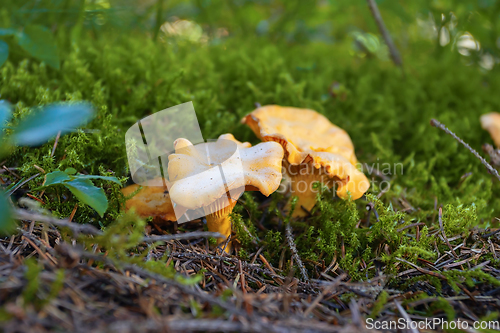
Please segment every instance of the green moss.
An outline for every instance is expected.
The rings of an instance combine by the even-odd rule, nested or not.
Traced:
[[[279,251],[281,246],[284,239],[282,233],[278,231],[274,231],[270,230],[266,234],[264,241],[264,243],[266,246],[265,254],[266,258],[272,262],[277,262],[275,258],[279,258]]]
[[[486,283],[490,285],[496,286],[500,286],[500,281],[491,275],[480,270],[467,270],[465,271],[452,270],[441,273],[448,279],[447,281],[450,285],[457,293],[461,290],[457,283],[465,283],[465,285],[471,288],[481,283]]]
[[[41,280],[40,282],[39,276],[43,269],[43,267],[33,259],[27,259],[26,262],[26,267],[25,278],[28,282],[27,286],[23,289],[23,296],[24,304],[31,304],[36,302],[34,301],[40,301],[37,298],[37,294],[39,290]]]
[[[258,239],[256,231],[255,226],[250,219],[244,220],[240,214],[233,212],[231,214],[232,226],[237,235],[238,239],[241,243],[244,248],[249,247],[253,243],[255,244]]]
[[[462,205],[454,206],[449,204],[445,208],[443,212],[443,224],[444,230],[447,236],[454,236],[463,233],[469,229],[469,227],[477,225],[478,219],[476,213],[476,205],[472,203],[469,207]]]
[[[382,310],[384,306],[387,302],[389,297],[389,295],[385,290],[380,293],[375,302],[371,310],[370,316],[368,317],[372,318],[376,318],[378,315]]]
[[[446,315],[447,320],[449,321],[453,321],[456,317],[456,313],[452,305],[445,299],[439,296],[438,301],[432,302],[431,306],[429,308],[428,314],[431,316],[437,312],[439,312],[443,311]]]
[[[338,37],[334,44],[277,42],[267,37],[229,38],[221,42],[198,46],[188,43],[155,42],[140,32],[123,33],[81,30],[75,40],[61,34],[62,70],[56,71],[33,59],[14,53],[0,69],[0,98],[9,100],[15,107],[13,124],[29,114],[34,107],[59,100],[90,100],[97,110],[97,117],[83,129],[60,138],[53,157],[54,140],[39,147],[20,147],[13,150],[6,164],[25,179],[40,172],[35,165],[44,169],[46,173],[71,167],[82,173],[119,177],[123,185],[129,176],[124,139],[125,131],[137,120],[176,104],[193,101],[204,138],[212,139],[223,133],[232,132],[240,140],[258,143],[257,137],[238,121],[258,103],[313,108],[350,133],[358,159],[384,174],[389,180],[384,183],[374,172],[364,169],[373,184],[365,199],[346,201],[334,197],[334,192],[323,189],[311,217],[291,222],[299,254],[305,260],[330,262],[336,257],[340,267],[356,280],[374,277],[373,265],[380,262],[388,267],[386,274],[395,274],[408,267],[397,258],[418,264],[418,259],[435,259],[434,243],[443,251],[448,246],[428,231],[438,229],[437,208],[443,206],[443,224],[447,236],[463,235],[474,226],[496,226],[492,218],[500,213],[500,186],[473,155],[451,138],[429,125],[429,120],[435,116],[477,150],[492,139],[479,125],[479,115],[500,109],[498,65],[491,71],[481,71],[475,66],[465,66],[457,52],[430,57],[435,46],[421,42],[418,53],[403,49],[405,75],[391,64],[376,57],[352,57],[351,39]],[[243,247],[240,255],[253,252],[255,247],[265,246],[263,253],[273,265],[278,263],[284,246],[283,225],[290,220],[281,213],[286,198],[280,193],[273,193],[265,217],[260,205],[264,199],[253,193],[246,193],[234,210],[234,226]],[[115,256],[123,259],[133,251],[139,262],[144,253],[135,248],[146,222],[124,214],[120,208],[124,201],[119,185],[104,181],[95,181],[96,185],[104,188],[110,207],[102,219],[89,207],[78,205],[73,221],[101,226],[106,234],[92,241],[116,252]],[[69,217],[78,202],[65,188],[48,188],[43,194],[37,190],[44,178],[42,173],[19,191],[28,190],[45,202],[44,207],[60,217]],[[487,277],[474,273],[466,281],[490,281]],[[415,227],[403,229],[413,223],[423,223],[417,240]],[[366,211],[366,203],[373,204],[378,215]],[[341,89],[331,92],[332,82],[338,82]],[[167,275],[172,274],[162,267],[152,268]],[[441,281],[427,277],[439,289]],[[254,226],[263,218],[263,228]],[[17,184],[18,178],[5,175]],[[383,188],[388,188],[381,197],[377,197]]]

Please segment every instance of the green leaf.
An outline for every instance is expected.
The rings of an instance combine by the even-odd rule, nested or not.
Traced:
[[[108,176],[89,175],[79,175],[81,174],[73,176],[72,177],[72,178],[79,179],[98,179],[112,181],[118,184],[122,184],[121,183],[116,177]]]
[[[0,67],[7,61],[9,52],[9,47],[7,43],[1,40],[0,41]]]
[[[64,171],[64,173],[68,174],[69,175],[74,175],[77,171],[76,169],[69,167],[70,168],[66,168]]]
[[[60,69],[60,61],[57,48],[56,40],[48,28],[38,25],[30,25],[25,27],[22,33],[18,37],[18,42],[21,47],[31,55],[36,58],[47,63],[50,66],[56,69]]]
[[[21,145],[32,146],[44,143],[54,136],[60,131],[63,133],[71,132],[77,127],[88,122],[93,117],[94,111],[89,103],[68,104],[64,103],[58,103],[45,106],[42,110],[34,112],[21,122],[14,131],[14,140],[17,145]]]
[[[0,190],[0,234],[8,234],[13,231],[15,227],[15,223],[11,215],[11,206],[8,201],[7,197],[4,192]]]
[[[96,210],[102,217],[108,206],[108,202],[103,189],[95,186],[90,179],[100,179],[112,181],[120,184],[120,181],[116,177],[112,177],[88,175],[77,175],[73,176],[68,174],[77,171],[73,168],[67,168],[64,172],[59,170],[54,171],[46,175],[46,180],[42,188],[53,185],[63,185],[67,188],[81,201]]]
[[[118,184],[122,183],[115,177],[110,176],[88,175],[81,175],[83,174],[73,175],[77,171],[73,168],[67,168],[64,172],[57,170],[50,173],[46,175],[46,180],[43,186],[44,187],[57,184],[62,184],[68,181],[79,179],[98,179],[112,181]]]
[[[101,217],[103,216],[108,207],[108,202],[103,189],[101,188],[95,187],[93,183],[88,179],[75,179],[64,183],[64,187],[65,185],[77,198],[97,211]]]
[[[16,34],[16,30],[9,28],[0,28],[0,36],[7,36],[14,35]]]
[[[11,106],[9,102],[5,100],[0,100],[0,132],[3,130],[5,123],[6,122],[10,120],[11,116]],[[0,134],[1,136],[1,132]]]
[[[62,184],[66,181],[67,181],[71,180],[69,175],[59,170],[57,170],[48,174],[47,174],[45,182],[43,186],[44,187],[58,184]]]

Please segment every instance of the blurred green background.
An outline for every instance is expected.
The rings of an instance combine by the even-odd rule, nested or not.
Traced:
[[[479,151],[483,143],[491,143],[489,135],[480,128],[479,115],[500,109],[499,53],[500,49],[500,0],[460,1],[376,1],[386,25],[403,59],[402,69],[393,63],[366,1],[230,0],[141,0],[2,0],[0,7],[0,97],[15,105],[15,122],[29,113],[32,107],[56,101],[88,100],[96,106],[98,117],[84,130],[61,138],[54,158],[49,157],[53,141],[39,148],[16,148],[7,162],[25,179],[37,173],[34,164],[48,171],[70,167],[89,174],[128,176],[123,136],[127,128],[138,119],[176,104],[193,101],[206,140],[230,131],[239,139],[257,143],[257,138],[238,121],[259,103],[312,108],[324,114],[334,123],[347,130],[354,141],[359,161],[369,163],[404,163],[403,173],[388,175],[392,189],[381,198],[403,210],[408,202],[413,219],[430,220],[435,213],[435,206],[448,203],[476,207],[480,218],[475,223],[490,225],[498,211],[499,187],[476,158],[446,135],[429,125],[430,118],[437,118]],[[119,216],[119,188],[103,182],[111,207],[103,219],[97,220],[91,208],[79,207],[75,220],[105,224]],[[74,198],[46,203],[59,215],[68,216],[74,208]],[[371,191],[378,194],[381,178],[371,173],[374,185]],[[34,180],[42,183],[43,175]]]

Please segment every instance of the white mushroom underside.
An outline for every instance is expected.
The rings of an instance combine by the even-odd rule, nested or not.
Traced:
[[[195,209],[209,205],[229,192],[232,199],[237,200],[242,193],[245,186],[249,185],[257,188],[266,196],[275,191],[279,186],[281,179],[281,164],[283,153],[282,146],[274,142],[265,142],[249,148],[237,148],[230,156],[226,147],[218,141],[194,146],[195,150],[183,150],[169,156],[169,164],[168,171],[170,179],[173,183],[169,189],[171,198],[175,203],[190,209]],[[203,156],[203,151],[209,151],[209,156]],[[213,163],[209,163],[210,158]],[[218,146],[221,150],[217,150]]]

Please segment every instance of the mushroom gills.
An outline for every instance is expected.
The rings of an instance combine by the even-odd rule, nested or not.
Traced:
[[[310,165],[291,165],[287,163],[283,163],[288,171],[286,174],[289,179],[291,198],[287,203],[284,210],[286,212],[290,212],[292,205],[292,199],[295,195],[298,199],[296,202],[292,217],[304,217],[308,215],[317,202],[317,194],[320,188],[315,186],[315,183],[320,183],[331,188],[335,182],[340,180],[336,177],[330,178],[319,169],[314,168]],[[314,169],[312,172],[308,171],[311,167]]]

